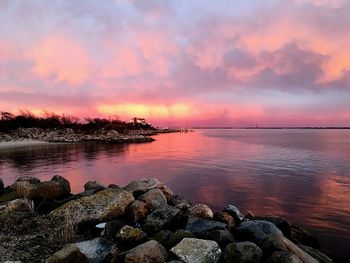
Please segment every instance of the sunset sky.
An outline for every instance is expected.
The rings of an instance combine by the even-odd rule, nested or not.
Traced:
[[[344,0],[157,0],[49,0],[0,0],[0,111],[18,112],[18,109],[28,109],[38,114],[44,110],[81,116],[100,117],[117,116],[125,121],[134,116],[144,117],[156,125],[167,126],[248,126],[257,124],[261,126],[350,126],[350,0]]]

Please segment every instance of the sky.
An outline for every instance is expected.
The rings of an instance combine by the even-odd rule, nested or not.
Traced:
[[[127,121],[134,116],[147,118],[152,123],[159,126],[286,126],[350,126],[350,0],[228,0],[111,0],[107,1],[93,0],[0,0],[0,110],[16,113],[21,109],[27,109],[38,115],[45,111],[74,115],[80,117],[116,117]]]

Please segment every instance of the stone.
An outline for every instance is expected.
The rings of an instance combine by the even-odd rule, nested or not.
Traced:
[[[223,222],[223,223],[227,224],[227,228],[232,232],[235,227],[235,221],[234,219],[229,213],[225,212],[218,212],[216,213],[215,213],[213,218],[214,218],[215,221]]]
[[[19,197],[16,192],[17,191],[11,191],[7,193],[2,193],[4,194],[0,195],[0,203],[11,201],[16,199],[19,198]]]
[[[143,201],[151,211],[161,206],[163,206],[167,204],[167,200],[163,193],[160,189],[153,189],[145,193],[138,197],[138,200]]]
[[[196,235],[197,234],[201,232],[213,230],[225,230],[227,225],[221,222],[214,221],[200,218],[194,217],[189,217],[185,229]]]
[[[120,218],[107,222],[106,223],[104,230],[104,237],[108,239],[109,240],[115,240],[116,236],[116,235],[121,228],[127,224],[126,220],[122,218]]]
[[[165,248],[170,249],[173,245],[173,243],[174,233],[168,230],[162,230],[153,235],[152,239],[156,240],[157,241],[162,244]]]
[[[236,223],[236,225],[243,221],[244,217],[243,215],[236,206],[232,205],[228,205],[224,208],[223,212],[226,212],[230,214],[234,219]]]
[[[0,177],[0,196],[4,191],[4,184],[2,179]]]
[[[112,253],[113,243],[105,239],[99,238],[94,239],[85,241],[77,243],[67,245],[61,250],[57,252],[51,257],[48,259],[48,263],[69,262],[82,262],[97,263],[110,261],[112,257]]]
[[[221,248],[225,248],[228,244],[234,242],[234,238],[230,232],[226,229],[222,230],[216,230],[201,232],[196,235],[196,237],[203,239],[210,240],[212,240],[218,243]]]
[[[143,222],[146,217],[149,213],[149,209],[147,207],[146,203],[143,202],[138,200],[133,201],[128,207],[126,211],[126,215],[132,223],[139,223]]]
[[[33,212],[34,208],[32,202],[24,199],[16,199],[14,200],[13,200],[8,203],[7,204],[5,210],[4,208],[4,213],[8,213],[21,212]]]
[[[73,244],[69,244],[71,245],[66,245],[65,247],[54,254],[54,255],[47,259],[46,263],[73,263],[78,262],[85,263],[89,263],[89,259],[82,253],[78,247]]]
[[[154,178],[145,178],[143,179],[135,180],[131,182],[123,188],[125,190],[131,192],[136,196],[138,196],[150,190],[155,189],[160,189],[168,200],[170,199],[173,194],[173,193],[165,184],[161,183],[158,179]]]
[[[277,228],[281,230],[284,236],[288,238],[291,236],[291,227],[289,223],[283,219],[278,217],[254,217],[250,219],[253,220],[261,220],[268,221],[274,224]]]
[[[35,199],[50,199],[59,198],[65,195],[65,191],[61,186],[59,182],[55,181],[49,181],[32,184],[29,183],[24,181],[25,182],[19,182],[15,183],[14,188],[18,196],[27,198],[32,200]]]
[[[297,244],[301,244],[307,246],[317,249],[320,249],[321,247],[321,246],[318,240],[313,236],[306,231],[296,226],[292,225],[291,228],[291,235],[290,237],[291,241],[292,241]]]
[[[96,193],[90,196],[80,198],[80,199],[70,201],[67,203],[51,212],[50,215],[54,217],[61,217],[65,218],[74,216],[76,221],[76,225],[96,225],[97,223],[106,222],[117,218],[124,215],[126,209],[129,204],[135,200],[132,194],[126,191],[119,189],[108,188],[102,191]]]
[[[96,181],[88,181],[84,186],[84,190],[86,191],[93,190],[97,191],[101,191],[105,189],[106,189],[106,187],[100,184]]]
[[[124,246],[132,245],[136,245],[140,243],[147,238],[147,235],[141,230],[128,225],[125,225],[120,229],[116,235],[116,240],[118,244],[122,244]]]
[[[222,252],[219,246],[215,241],[209,240],[205,240],[193,238],[184,238],[182,241],[170,250],[177,258],[186,263],[215,263],[219,261],[220,256]]]
[[[182,230],[184,229],[180,229],[176,231],[172,237],[171,242],[172,246],[174,246],[178,244],[180,242],[185,238],[195,238],[195,237],[190,231]]]
[[[18,180],[14,181],[17,183],[18,182],[27,182],[31,184],[36,184],[42,182],[37,178],[29,176],[23,176],[16,179]]]
[[[271,237],[274,238],[279,238],[283,236],[282,232],[273,224],[271,222],[259,220],[255,220],[257,221],[246,221],[241,223],[235,230],[235,236],[239,240],[246,241],[250,241],[258,245],[259,246],[261,246],[265,240]]]
[[[284,242],[283,243],[283,238],[279,236],[278,237],[272,236],[265,239],[260,246],[263,251],[265,256],[267,255],[271,255],[273,252],[278,251],[288,251],[288,250]]]
[[[213,219],[213,213],[211,209],[207,205],[203,204],[197,204],[188,209],[189,215],[200,218],[209,219]]]
[[[52,181],[58,182],[61,187],[63,190],[63,195],[69,195],[71,191],[71,189],[69,181],[63,177],[59,175],[55,175],[51,180]]]
[[[302,261],[295,255],[285,251],[276,251],[267,259],[266,263],[302,263]]]
[[[170,197],[169,202],[170,205],[175,206],[181,209],[186,208],[190,208],[192,206],[191,202],[184,198],[183,196],[179,195],[174,195]]]
[[[311,247],[310,247],[303,245],[299,245],[300,248],[308,254],[317,260],[321,263],[329,263],[333,262],[331,258],[330,258],[326,255],[320,251]]]
[[[223,253],[222,263],[229,263],[233,262],[242,263],[258,263],[263,255],[262,251],[258,246],[251,242],[238,242],[236,243],[232,243],[226,246]]]
[[[158,208],[146,217],[145,224],[144,222],[143,228],[145,232],[150,234],[155,233],[159,231],[164,228],[168,228],[171,230],[182,228],[186,223],[187,217],[182,213],[180,209],[167,205]]]
[[[167,255],[165,248],[158,242],[154,240],[151,240],[147,242],[137,246],[119,255],[119,261],[114,261],[116,262],[131,263],[162,263],[166,261]]]

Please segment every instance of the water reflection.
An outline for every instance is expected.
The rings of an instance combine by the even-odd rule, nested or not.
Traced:
[[[349,131],[327,130],[223,130],[210,130],[187,134],[171,134],[157,136],[155,142],[144,144],[118,145],[63,145],[41,146],[0,152],[0,175],[7,184],[12,183],[17,176],[28,175],[38,176],[42,179],[49,179],[55,174],[60,174],[71,180],[73,192],[81,191],[84,183],[89,180],[97,180],[105,184],[113,183],[123,185],[131,180],[144,177],[156,177],[168,184],[176,193],[182,194],[195,202],[203,202],[209,204],[214,210],[218,210],[228,203],[236,204],[244,212],[250,211],[259,215],[275,215],[284,217],[295,223],[305,224],[320,237],[327,250],[339,254],[350,256],[350,252],[346,248],[350,241],[350,178],[350,135]]]

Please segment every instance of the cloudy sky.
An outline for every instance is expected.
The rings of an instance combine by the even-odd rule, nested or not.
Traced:
[[[15,112],[19,109],[28,109],[37,114],[44,110],[83,116],[117,116],[126,120],[134,116],[145,117],[157,125],[247,126],[251,125],[274,126],[350,125],[350,0],[228,0],[105,0],[0,0],[0,110]]]

